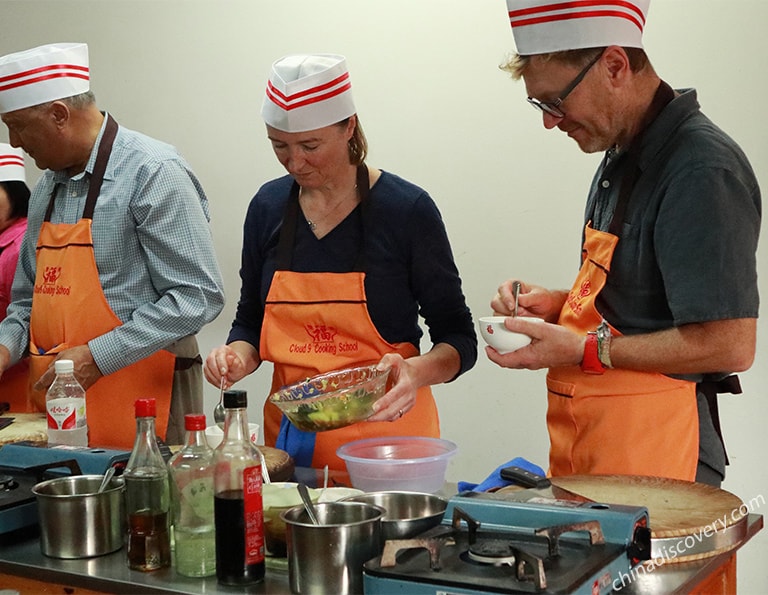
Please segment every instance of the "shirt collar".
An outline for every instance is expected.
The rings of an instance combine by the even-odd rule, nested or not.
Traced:
[[[23,235],[26,228],[27,219],[25,217],[17,220],[11,225],[0,233],[0,248],[4,248],[11,244],[15,240]]]
[[[95,165],[99,146],[105,131],[108,118],[108,112],[101,112],[104,117],[102,125],[93,145],[88,161],[84,170],[76,175],[71,177],[63,170],[54,172],[54,183],[65,183],[70,180],[80,180],[84,178],[85,174],[92,175]],[[109,164],[105,171],[104,178],[111,179],[112,173]]]
[[[677,90],[678,95],[663,109],[659,115],[649,126],[643,140],[640,161],[640,166],[643,167],[659,153],[675,130],[692,114],[699,110],[699,105],[695,89],[689,88]]]

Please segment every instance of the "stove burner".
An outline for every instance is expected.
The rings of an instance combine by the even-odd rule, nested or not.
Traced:
[[[11,475],[4,474],[0,474],[0,490],[4,491],[8,491],[17,488],[19,484]]]
[[[511,566],[515,563],[516,557],[516,551],[509,541],[498,539],[484,539],[470,545],[467,554],[468,559],[477,562],[497,566],[506,565]]]

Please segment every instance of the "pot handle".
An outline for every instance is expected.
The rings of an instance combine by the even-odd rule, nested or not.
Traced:
[[[25,468],[24,471],[35,472],[38,482],[43,480],[44,472],[50,469],[65,467],[69,469],[72,475],[81,475],[83,474],[78,462],[76,459],[67,459],[69,460],[56,461],[33,466]]]

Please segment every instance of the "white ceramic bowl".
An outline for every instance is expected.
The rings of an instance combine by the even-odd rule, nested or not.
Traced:
[[[525,334],[511,331],[506,328],[504,321],[506,317],[502,316],[479,317],[478,322],[480,332],[486,343],[495,349],[498,353],[504,354],[510,353],[531,343],[531,337]],[[526,317],[526,320],[538,322],[543,322],[542,318]]]
[[[302,506],[302,500],[298,492],[297,483],[293,482],[274,482],[269,484],[263,484],[262,490],[265,540],[268,554],[274,557],[283,557],[287,556],[286,535],[286,529],[284,521],[280,517],[281,513],[294,506]],[[310,500],[316,503],[321,489],[309,488]]]
[[[223,430],[216,425],[206,427],[205,433],[207,441],[210,447],[214,449],[220,444],[223,439]],[[249,423],[249,434],[252,442],[256,444],[258,440],[260,425],[255,423]]]

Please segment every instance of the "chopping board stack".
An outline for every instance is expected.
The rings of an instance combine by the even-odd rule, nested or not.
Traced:
[[[6,413],[1,418],[12,418],[14,421],[0,431],[0,446],[7,444],[25,441],[28,441],[35,445],[43,446],[47,444],[46,418],[45,413]]]
[[[653,477],[612,475],[608,476],[566,476],[550,478],[553,484],[597,502],[622,505],[645,506],[649,511],[653,560],[663,558],[665,563],[681,563],[711,557],[735,548],[746,536],[747,518],[743,501],[732,493],[705,484]]]
[[[46,417],[44,413],[9,413],[2,416],[4,418],[13,418],[13,423],[0,430],[0,445],[22,442],[29,442],[35,446],[47,446]],[[293,475],[295,468],[294,461],[287,452],[273,447],[259,445],[258,447],[264,456],[271,481],[288,481]]]

